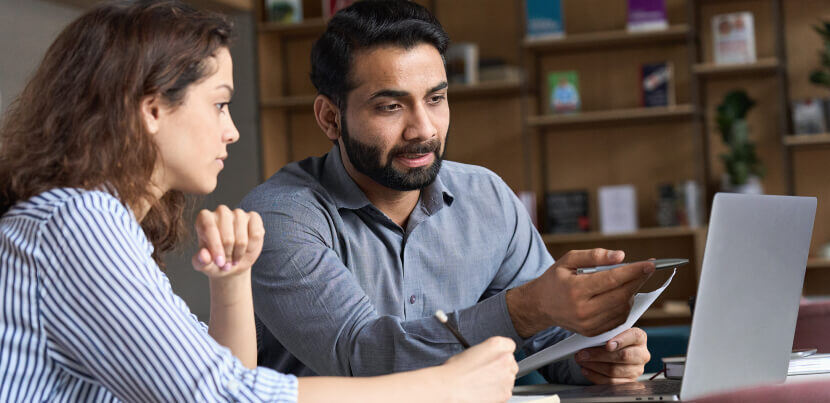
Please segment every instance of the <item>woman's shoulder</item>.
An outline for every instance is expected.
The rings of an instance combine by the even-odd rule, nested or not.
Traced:
[[[57,218],[70,216],[81,219],[87,216],[103,214],[124,219],[131,217],[129,210],[121,201],[112,194],[103,190],[90,190],[75,188],[53,188],[16,203],[3,217],[4,221],[19,218],[38,221],[44,223],[51,221]]]

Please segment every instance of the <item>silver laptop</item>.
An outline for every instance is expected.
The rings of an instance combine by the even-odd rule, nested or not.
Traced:
[[[619,385],[599,385],[557,392],[562,402],[609,402],[690,400],[714,393],[757,385],[784,382],[787,374],[796,320],[811,239],[817,202],[815,198],[801,197],[717,194],[714,200],[692,324],[683,380],[659,380]]]

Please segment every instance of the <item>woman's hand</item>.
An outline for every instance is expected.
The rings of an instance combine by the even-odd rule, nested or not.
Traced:
[[[219,205],[214,212],[207,210],[201,210],[197,217],[195,225],[198,238],[199,251],[192,257],[192,264],[195,269],[204,273],[212,279],[226,277],[249,271],[261,252],[264,235],[264,228],[260,215],[255,212],[246,212],[240,209],[230,210],[227,206]]]
[[[450,392],[452,396],[448,401],[457,402],[504,402],[510,399],[518,367],[513,354],[516,346],[512,340],[502,337],[491,337],[485,341],[449,359],[441,368],[447,372],[443,374],[446,384],[445,390]]]

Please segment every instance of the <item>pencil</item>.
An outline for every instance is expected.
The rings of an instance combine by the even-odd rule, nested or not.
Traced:
[[[434,315],[437,320],[441,323],[451,332],[464,348],[469,348],[470,345],[459,332],[459,331],[452,326],[448,321],[447,315],[441,310],[437,310]]]

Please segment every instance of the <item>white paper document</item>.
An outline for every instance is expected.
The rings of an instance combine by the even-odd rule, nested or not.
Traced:
[[[633,306],[625,323],[611,330],[597,336],[589,337],[578,334],[574,334],[569,337],[530,356],[519,362],[519,371],[516,377],[520,377],[540,367],[566,358],[583,349],[602,345],[613,337],[630,328],[640,318],[650,305],[654,302],[670,283],[676,272],[675,268],[673,273],[660,288],[649,293],[639,293],[634,296]]]

